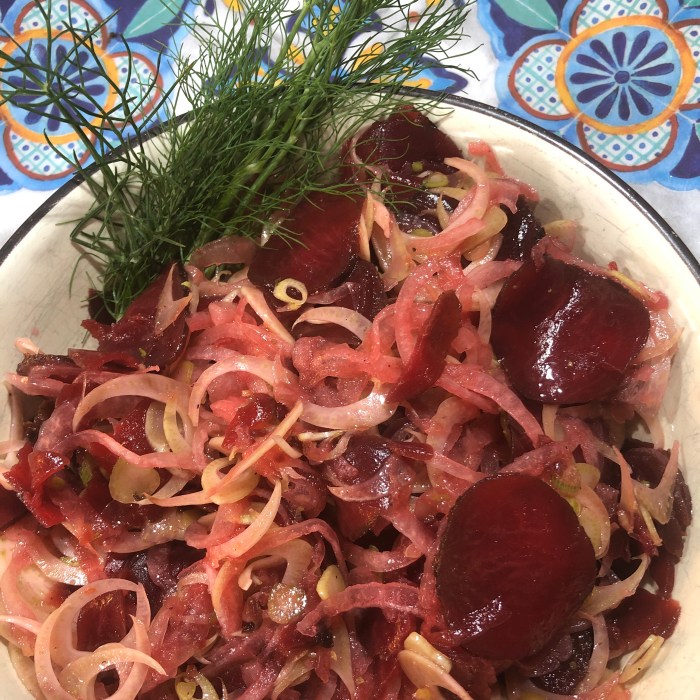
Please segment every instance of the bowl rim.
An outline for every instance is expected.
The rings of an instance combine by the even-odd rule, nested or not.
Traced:
[[[459,95],[448,94],[417,87],[401,88],[399,94],[436,103],[462,108],[493,118],[537,137],[555,148],[563,151],[580,161],[608,184],[626,197],[634,207],[653,223],[693,275],[700,286],[700,264],[687,245],[650,203],[619,176],[589,155],[560,136],[525,119],[496,107]],[[31,230],[67,195],[82,184],[85,179],[83,173],[77,173],[40,204],[15,231],[0,249],[0,265],[4,263],[11,253]],[[145,139],[150,140],[165,130],[169,122],[163,122],[155,125],[147,131]],[[191,113],[187,112],[174,118],[176,122],[188,121]],[[97,170],[97,166],[93,163],[84,170],[89,175]],[[118,153],[127,148],[127,143],[115,149],[113,153]]]

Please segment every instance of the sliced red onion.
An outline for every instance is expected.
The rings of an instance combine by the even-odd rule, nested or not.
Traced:
[[[327,407],[305,402],[301,418],[307,423],[326,429],[353,430],[363,430],[371,428],[389,419],[396,412],[397,404],[391,404],[386,401],[386,390],[375,388],[367,397],[348,405],[337,407]]]
[[[282,488],[281,482],[277,481],[267,503],[247,528],[224,544],[212,546],[208,549],[207,556],[211,561],[218,562],[225,558],[236,558],[240,557],[253,547],[266,533],[272,526],[281,502]]]
[[[169,272],[157,303],[154,321],[154,333],[156,336],[160,335],[171,325],[172,325],[190,304],[191,294],[175,300],[173,293],[173,275],[177,266],[172,265]]]
[[[669,522],[673,509],[675,487],[679,466],[679,441],[674,441],[669,458],[658,486],[653,488],[634,480],[634,492],[639,504],[644,507],[657,522],[664,524]]]
[[[296,625],[299,633],[309,636],[315,635],[322,620],[358,608],[374,607],[423,617],[422,612],[419,606],[419,591],[414,585],[403,583],[383,583],[378,582],[353,585],[321,602]]]
[[[124,554],[143,551],[157,545],[177,540],[184,541],[187,528],[192,524],[196,516],[189,511],[172,508],[167,510],[164,516],[159,520],[149,523],[139,531],[133,532],[127,532],[113,539],[106,540],[104,544],[105,548],[113,553]]]
[[[580,610],[589,616],[597,615],[618,606],[623,599],[633,595],[636,591],[642,580],[650,563],[650,557],[644,553],[640,558],[640,562],[635,572],[625,579],[612,584],[595,586]]]
[[[96,658],[92,653],[76,649],[74,645],[74,624],[81,609],[88,603],[106,593],[123,590],[136,593],[136,611],[132,628],[123,641],[141,646],[147,638],[145,633],[150,622],[150,607],[142,585],[119,579],[104,579],[86,585],[74,592],[46,619],[38,633],[35,648],[35,665],[38,683],[45,696],[57,700],[75,700],[79,696],[65,690],[55,669],[77,668],[69,665],[78,662],[86,667],[85,672],[95,670],[94,676],[79,675],[75,681],[78,685],[73,684],[74,676],[69,673],[71,688],[81,693],[92,685],[94,678],[101,669],[123,661],[131,664],[131,670],[140,682],[134,693],[138,691],[145,678],[145,667],[149,666],[161,672],[162,668],[143,649],[128,647],[123,644],[106,645],[109,649],[104,656],[99,656],[99,664],[92,663]],[[125,694],[120,700],[126,700]],[[81,678],[85,683],[80,685]]]
[[[330,668],[335,672],[346,687],[351,698],[355,696],[356,685],[355,680],[355,675],[353,671],[353,663],[352,646],[346,623],[341,619],[336,619],[331,626],[331,630],[333,638],[333,649],[335,654],[331,661]]]
[[[33,562],[47,578],[57,582],[73,586],[84,586],[88,581],[87,574],[76,564],[69,564],[50,552],[44,541],[40,537],[26,530],[21,532],[18,541],[26,546]]]
[[[35,619],[13,615],[8,615],[2,614],[0,617],[0,623],[5,624],[14,625],[35,635],[38,634],[41,627],[41,623]]]
[[[604,618],[602,614],[596,615],[585,615],[585,617],[591,624],[593,632],[593,650],[588,665],[586,676],[581,680],[576,689],[577,693],[590,691],[597,687],[603,679],[606,671],[609,660],[609,640],[607,626]]]
[[[271,700],[275,700],[287,689],[295,686],[303,682],[309,678],[312,671],[316,665],[316,659],[311,655],[307,649],[291,656],[285,663],[277,677],[271,696]]]
[[[189,259],[190,264],[203,270],[213,265],[236,264],[249,264],[257,247],[252,239],[241,236],[225,236],[221,238],[211,241],[193,252]]]
[[[320,324],[331,323],[342,327],[348,330],[361,339],[363,339],[371,326],[371,322],[361,314],[355,310],[342,307],[332,306],[324,307],[314,308],[302,313],[294,323],[293,327],[302,322],[306,322],[314,324]]]
[[[370,212],[369,202],[371,202],[371,214],[373,218],[374,228],[378,233],[373,235],[371,239],[372,246],[382,271],[382,279],[386,290],[392,289],[399,283],[407,278],[409,274],[415,267],[415,263],[410,255],[406,241],[406,237],[399,228],[394,217],[376,195],[367,198],[368,206]]]
[[[258,289],[250,284],[240,286],[240,294],[249,304],[262,321],[264,325],[268,328],[284,342],[293,346],[294,340],[270,308],[262,292]]]
[[[516,394],[503,383],[499,381],[478,366],[447,364],[443,373],[437,381],[437,385],[457,396],[461,396],[469,401],[469,396],[463,393],[464,389],[490,399],[513,418],[523,429],[534,446],[538,445],[540,438],[543,434],[542,429],[535,418],[525,407]]]
[[[140,396],[161,402],[165,404],[169,401],[174,401],[179,415],[183,421],[187,421],[187,402],[189,394],[189,387],[166,376],[151,373],[123,375],[107,381],[91,391],[78,403],[73,419],[73,430],[77,431],[82,420],[93,407],[107,399],[119,396]]]
[[[199,410],[208,388],[212,381],[226,374],[234,372],[245,372],[256,376],[262,379],[270,385],[274,384],[275,379],[274,372],[274,362],[257,357],[240,355],[235,355],[220,361],[204,370],[192,387],[188,402],[188,416],[192,424],[196,426],[199,420]]]
[[[155,453],[140,455],[126,448],[111,436],[97,430],[83,430],[59,442],[56,448],[60,451],[71,451],[79,447],[88,448],[93,445],[99,444],[117,457],[123,459],[131,464],[146,468],[162,468],[195,469],[191,454],[185,453]]]
[[[606,508],[599,496],[591,487],[583,484],[574,497],[582,509],[578,516],[581,524],[591,541],[594,548],[596,559],[600,559],[607,553],[610,541],[611,531],[611,522]]]

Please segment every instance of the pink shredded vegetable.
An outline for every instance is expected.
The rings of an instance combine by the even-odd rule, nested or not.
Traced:
[[[18,370],[5,376],[14,399],[13,433],[4,444],[0,523],[11,558],[0,580],[0,632],[10,646],[25,684],[50,700],[238,698],[248,700],[461,698],[487,700],[501,691],[509,698],[627,698],[635,673],[615,663],[625,653],[657,646],[673,632],[680,608],[672,598],[673,575],[690,519],[690,497],[679,469],[678,450],[661,444],[655,421],[679,336],[663,295],[578,256],[573,237],[552,238],[536,217],[532,188],[505,175],[487,144],[469,144],[466,155],[422,115],[408,107],[358,135],[347,147],[345,174],[359,191],[335,217],[333,197],[323,198],[315,215],[327,218],[327,229],[315,223],[297,268],[294,247],[267,258],[245,241],[219,241],[195,253],[185,271],[172,266],[138,302],[139,311],[110,326],[85,322],[99,348],[47,356],[27,342]],[[531,514],[518,489],[534,481],[540,504]],[[318,289],[328,276],[328,252],[342,273]],[[273,269],[298,270],[298,279],[266,276]],[[632,439],[639,419],[648,426],[649,440]],[[345,256],[333,239],[357,238]],[[537,291],[546,270],[548,292]],[[293,223],[304,230],[303,208]]]

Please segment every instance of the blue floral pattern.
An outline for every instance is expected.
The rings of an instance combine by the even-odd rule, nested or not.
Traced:
[[[700,3],[670,0],[481,0],[478,6],[480,21],[490,34],[499,65],[496,80],[500,106],[556,132],[634,183],[657,182],[676,189],[700,188],[700,68]]]
[[[67,40],[57,39],[53,41],[51,46],[52,56],[50,56],[46,41],[42,37],[32,42],[30,50],[38,64],[65,66],[60,75],[56,78],[54,87],[57,92],[63,90],[70,93],[69,84],[77,79],[81,81],[87,94],[93,99],[105,105],[107,104],[110,92],[109,85],[98,71],[94,61],[94,57],[86,48],[80,47],[75,58],[69,57],[72,46]],[[59,119],[59,110],[57,105],[52,105],[46,118],[32,111],[32,107],[37,107],[43,99],[40,94],[42,76],[36,75],[34,81],[29,81],[17,75],[9,78],[10,84],[25,89],[37,89],[37,94],[25,96],[17,100],[19,110],[7,105],[14,118],[23,123],[37,133],[45,132],[53,139],[66,132],[66,126]],[[79,111],[86,112],[93,108],[89,101],[75,96],[67,107],[74,115]]]
[[[111,111],[115,119],[120,119],[114,92],[94,62],[97,56],[110,80],[126,88],[137,101],[141,101],[143,86],[156,81],[156,92],[149,104],[144,104],[136,118],[141,120],[152,108],[159,94],[174,78],[164,62],[158,75],[159,51],[182,39],[181,16],[187,10],[190,0],[168,3],[168,12],[158,12],[165,5],[158,0],[113,4],[104,0],[54,0],[51,6],[51,23],[54,33],[49,42],[42,11],[30,0],[11,2],[1,0],[2,33],[13,39],[4,46],[7,53],[29,51],[35,63],[53,67],[54,85],[70,94],[72,83],[81,82],[94,104],[74,98],[72,104],[85,113],[94,112],[96,105]],[[43,116],[33,111],[41,97],[26,97],[15,105],[5,104],[0,107],[0,136],[5,150],[0,154],[0,191],[7,192],[23,187],[34,189],[53,189],[72,174],[71,159],[85,163],[89,157],[86,147],[59,118],[56,109]],[[74,27],[93,32],[94,52],[83,48],[76,50],[72,42],[58,33],[72,23]],[[10,82],[23,80],[25,88],[32,88],[31,80],[19,76],[9,78]],[[44,77],[40,74],[35,77],[39,88]],[[129,50],[124,46],[123,37],[129,40]],[[52,146],[46,142],[46,134],[51,138]]]
[[[160,53],[174,53],[186,36],[182,17],[192,14],[195,7],[202,13],[215,12],[215,0],[86,0],[53,0],[51,18],[52,29],[59,31],[72,21],[75,27],[94,29],[106,18],[106,24],[94,37],[96,52],[111,79],[128,88],[134,99],[140,100],[142,85],[153,82]],[[33,100],[28,98],[18,106],[0,105],[0,137],[5,150],[0,149],[0,192],[9,192],[22,187],[34,189],[53,189],[71,175],[70,159],[87,162],[88,150],[54,113],[42,118],[32,112]],[[118,116],[114,93],[89,62],[95,58],[86,50],[69,56],[67,42],[55,38],[49,43],[43,16],[32,0],[0,0],[0,33],[13,38],[16,50],[29,49],[37,63],[59,66],[57,82],[66,86],[79,74],[83,84],[87,83],[89,97]],[[426,58],[422,69],[410,84],[424,88],[455,93],[464,89],[466,81],[462,75]],[[376,34],[376,43],[367,46],[369,51],[381,50],[382,33],[388,30],[379,15],[362,33]],[[166,62],[160,64],[159,88],[164,91],[172,84],[173,76]],[[260,71],[264,72],[270,65],[270,47],[261,47]],[[311,19],[301,30],[309,33],[316,31],[316,25]],[[234,11],[241,9],[238,0],[223,0]],[[337,11],[341,13],[349,0],[338,0]],[[142,109],[141,118],[153,107],[154,100]],[[87,112],[91,110],[91,105],[78,105]],[[46,143],[45,134],[51,137],[51,145]],[[125,48],[123,39],[129,42],[129,51]],[[460,4],[464,0],[444,0]]]
[[[574,88],[572,93],[577,104],[582,111],[592,110],[598,119],[609,119],[619,124],[638,123],[650,118],[663,107],[663,103],[653,98],[670,96],[680,79],[680,62],[667,36],[662,32],[641,27],[632,27],[630,31],[612,30],[601,35],[576,51],[567,68],[567,83]]]

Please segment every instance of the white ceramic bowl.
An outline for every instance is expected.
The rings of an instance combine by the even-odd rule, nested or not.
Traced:
[[[668,447],[675,438],[682,443],[682,465],[693,496],[700,503],[700,472],[694,462],[700,455],[700,284],[700,268],[681,241],[649,206],[624,183],[562,140],[506,113],[461,98],[447,97],[443,104],[451,113],[440,110],[440,124],[459,143],[482,138],[493,146],[507,172],[535,186],[542,197],[538,212],[545,221],[564,216],[578,220],[584,229],[587,255],[601,264],[615,259],[623,271],[665,292],[672,301],[672,314],[684,330],[662,416]],[[79,324],[86,314],[83,302],[88,284],[84,264],[73,277],[78,251],[69,241],[69,222],[84,207],[89,195],[76,182],[70,182],[53,195],[14,235],[0,252],[0,323],[4,334],[0,349],[0,368],[10,370],[21,357],[12,345],[14,337],[29,336],[46,352],[62,353],[70,346],[79,346],[86,337]],[[700,614],[700,537],[696,523],[689,530],[684,557],[678,568],[674,596],[682,603],[682,615],[675,634],[663,648],[655,664],[633,688],[634,700],[698,700],[696,658],[700,645],[700,626],[695,621]],[[2,697],[18,700],[31,697],[15,679],[4,650],[0,649],[0,675],[3,679]],[[0,432],[7,423],[8,415],[5,405],[0,408]]]

